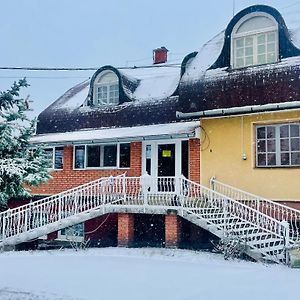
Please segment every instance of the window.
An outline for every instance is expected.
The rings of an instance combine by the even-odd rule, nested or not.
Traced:
[[[51,169],[63,169],[63,156],[64,152],[63,147],[54,147],[52,148],[48,148],[44,149],[46,161],[47,161],[47,167]]]
[[[300,123],[292,123],[290,124],[282,124],[276,125],[260,126],[256,127],[256,167],[275,167],[296,166],[300,166]]]
[[[95,145],[85,145],[75,146],[74,155],[74,169],[93,168],[130,168],[130,143],[123,143],[121,144],[117,144]]]
[[[256,65],[271,63],[278,61],[278,26],[276,21],[270,15],[264,14],[259,14],[251,14],[243,18],[237,23],[232,32],[232,42],[231,65],[235,68],[239,68]]]
[[[119,103],[119,80],[117,76],[114,72],[109,71],[109,72],[102,73],[97,76],[95,80],[94,89],[94,105],[98,106],[107,105],[118,105]]]

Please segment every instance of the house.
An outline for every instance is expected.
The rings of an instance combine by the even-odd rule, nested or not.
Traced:
[[[182,113],[178,113],[181,119],[199,118],[201,123],[201,184],[208,185],[211,177],[245,191],[300,209],[300,191],[297,187],[300,179],[300,52],[300,36],[296,31],[288,30],[284,20],[278,11],[268,6],[256,5],[247,8],[235,15],[228,25],[224,34],[217,36],[205,45],[199,53],[186,61],[179,89],[179,98],[183,108]],[[206,60],[208,51],[210,54],[209,61]]]
[[[31,190],[36,197],[51,196],[26,208],[27,213],[39,217],[36,227],[40,232],[24,232],[23,241],[36,237],[42,232],[48,234],[48,239],[67,239],[67,226],[76,225],[76,230],[97,245],[149,245],[173,247],[195,245],[199,247],[214,235],[220,238],[233,234],[237,235],[248,245],[246,253],[255,258],[287,262],[286,248],[299,240],[300,211],[289,207],[300,209],[300,193],[297,187],[300,175],[300,36],[290,31],[281,15],[276,9],[262,5],[254,5],[243,10],[233,17],[226,29],[204,45],[199,51],[188,54],[179,66],[167,64],[167,49],[163,47],[154,50],[154,62],[152,66],[140,68],[117,68],[104,66],[97,70],[91,79],[72,88],[39,115],[36,135],[31,139],[32,145],[43,145],[48,156],[52,179],[47,183]]]

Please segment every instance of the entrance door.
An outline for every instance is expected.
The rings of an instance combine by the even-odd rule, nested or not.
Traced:
[[[158,178],[151,184],[151,191],[167,191],[174,192],[174,187],[175,177],[179,177],[182,171],[182,141],[178,140],[167,140],[163,141],[159,141],[143,142],[143,154],[142,173],[145,174],[146,172],[154,178]],[[161,178],[162,177],[170,178],[169,179]]]
[[[176,161],[175,144],[159,144],[157,147],[157,176],[160,177],[175,177],[175,163]]]

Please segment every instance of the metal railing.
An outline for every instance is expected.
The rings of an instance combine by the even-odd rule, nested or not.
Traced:
[[[254,198],[247,193],[234,191],[227,186],[223,185],[216,181],[212,182],[212,189],[191,181],[182,176],[178,177],[153,177],[146,175],[139,177],[127,177],[123,174],[115,177],[102,178],[52,196],[0,213],[0,243],[4,244],[5,240],[26,233],[54,224],[52,231],[59,230],[61,221],[67,221],[78,216],[77,223],[87,220],[79,217],[85,213],[98,210],[104,207],[113,207],[117,213],[123,208],[131,208],[134,213],[135,207],[142,208],[146,211],[149,207],[152,211],[164,209],[165,213],[170,209],[176,210],[178,214],[188,219],[194,218],[194,222],[199,225],[207,224],[208,230],[218,231],[220,236],[228,236],[232,233],[239,236],[254,250],[275,261],[279,261],[292,239],[295,240],[296,235],[289,235],[295,231],[289,229],[292,215],[289,211],[300,214],[299,211],[280,206],[288,211],[280,216],[290,216],[283,218],[277,218],[278,208],[275,214],[273,209],[271,214],[267,208],[267,203],[270,207],[270,201]],[[65,222],[64,227],[70,226],[69,222]],[[91,214],[90,219],[96,216]]]
[[[270,200],[247,192],[216,180],[215,178],[211,178],[210,183],[210,187],[211,189],[238,201],[254,209],[259,212],[279,221],[286,221],[289,225],[289,238],[291,243],[298,241],[300,237],[300,211],[292,208]]]

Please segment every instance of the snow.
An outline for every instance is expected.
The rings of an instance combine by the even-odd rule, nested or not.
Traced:
[[[89,84],[80,91],[72,97],[62,105],[61,104],[60,108],[74,109],[80,107],[85,101],[88,95],[89,90],[90,86]]]
[[[91,300],[129,299],[134,300],[172,299],[176,300],[199,299],[216,299],[231,300],[240,299],[247,300],[280,299],[299,300],[298,286],[300,278],[300,271],[279,265],[267,265],[242,261],[225,261],[221,255],[183,250],[156,249],[148,248],[137,249],[117,248],[107,248],[103,249],[92,249],[77,251],[70,250],[2,253],[0,257],[1,272],[0,277],[0,300],[52,300],[56,299]]]
[[[186,69],[186,71],[182,78],[182,82],[189,81],[193,81],[197,80],[203,76],[209,67],[214,64],[220,54],[223,47],[224,41],[224,31],[223,31],[217,35],[205,44],[204,44],[195,57],[191,62],[191,63]]]
[[[187,134],[190,135],[195,133],[195,129],[200,126],[196,120],[192,122],[187,122],[162,124],[145,126],[130,127],[116,128],[100,129],[88,130],[84,130],[72,132],[37,135],[33,136],[30,140],[31,143],[49,143],[54,142],[56,143],[93,141],[94,142],[99,141],[103,142],[125,140],[130,141],[148,139],[156,139],[159,137],[167,137],[165,138],[175,137],[179,135]]]
[[[149,100],[158,100],[166,98],[172,95],[175,91],[179,83],[180,77],[180,65],[173,65],[168,67],[164,67],[161,65],[157,65],[149,68],[123,69],[118,71],[122,74],[130,78],[134,78],[139,80],[139,84],[135,91],[131,94],[127,89],[126,91],[128,96],[134,100],[142,101]]]

